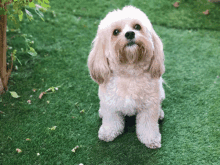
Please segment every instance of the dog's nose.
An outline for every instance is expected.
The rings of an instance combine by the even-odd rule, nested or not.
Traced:
[[[128,40],[129,38],[130,40],[135,38],[135,33],[132,31],[128,31],[129,32],[126,32],[125,36]]]

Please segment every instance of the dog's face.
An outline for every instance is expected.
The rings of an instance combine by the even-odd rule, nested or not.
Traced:
[[[111,27],[110,30],[112,32],[110,41],[112,54],[113,58],[116,58],[118,63],[121,64],[133,64],[142,61],[150,60],[153,54],[153,45],[152,38],[149,31],[148,30],[140,21],[136,20],[133,20],[125,19],[114,23]]]
[[[101,21],[98,29],[97,34],[93,42],[93,48],[90,53],[88,61],[88,65],[90,72],[91,76],[96,82],[100,84],[107,80],[111,72],[114,72],[114,69],[118,69],[120,66],[127,65],[139,65],[141,61],[145,66],[142,70],[150,70],[152,77],[160,77],[164,71],[163,60],[163,48],[162,43],[159,38],[156,34],[148,18],[143,12],[136,8],[131,6],[127,6],[120,10],[116,10],[110,13]]]

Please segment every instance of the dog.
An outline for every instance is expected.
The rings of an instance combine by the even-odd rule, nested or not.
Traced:
[[[102,124],[99,130],[98,135],[99,139],[107,142],[112,141],[119,135],[123,133],[125,123],[124,122],[124,116],[129,116],[136,115],[136,131],[138,139],[149,148],[155,149],[161,147],[161,135],[159,131],[158,119],[164,119],[164,113],[161,107],[162,100],[165,99],[165,93],[163,87],[163,82],[162,75],[165,71],[163,45],[161,40],[155,32],[151,23],[146,14],[136,7],[130,6],[125,6],[122,10],[118,9],[108,13],[104,19],[99,24],[96,36],[92,43],[93,47],[88,57],[88,66],[91,78],[99,85],[98,95],[100,100],[100,104],[99,115],[102,120]]]

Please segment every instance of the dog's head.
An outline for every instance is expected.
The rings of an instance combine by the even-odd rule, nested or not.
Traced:
[[[88,61],[88,65],[90,72],[91,77],[99,84],[101,84],[107,80],[112,72],[119,67],[123,65],[137,65],[141,62],[145,64],[142,71],[150,71],[152,78],[159,78],[164,72],[164,58],[163,47],[162,43],[160,39],[155,32],[147,16],[140,10],[132,6],[127,6],[120,10],[115,10],[107,14],[105,18],[100,22],[98,29],[97,34],[93,42],[93,47],[89,55]]]

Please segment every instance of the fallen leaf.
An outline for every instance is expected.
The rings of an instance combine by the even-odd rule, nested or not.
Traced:
[[[17,148],[16,147],[16,151],[19,153],[23,152],[22,151],[21,149]]]
[[[39,99],[41,99],[42,98],[45,93],[46,95],[46,92],[41,92],[40,96],[39,94]]]
[[[79,147],[80,146],[77,146],[75,147],[71,150],[74,154],[76,151]]]
[[[10,93],[13,98],[19,98],[20,97],[16,92],[12,91]]]
[[[44,92],[56,92],[54,91],[59,89],[57,88],[61,86],[59,86],[55,87],[51,87],[49,88]]]
[[[172,5],[176,8],[180,7],[179,6],[179,2],[176,2]]]
[[[51,130],[55,130],[57,126],[52,126],[54,127],[48,128]]]
[[[12,139],[9,135],[7,138],[8,140],[12,140]]]
[[[27,100],[27,103],[31,104],[31,100]]]
[[[202,13],[205,15],[209,15],[209,10],[207,10]]]
[[[26,138],[26,141],[31,141],[31,139],[30,138]]]

